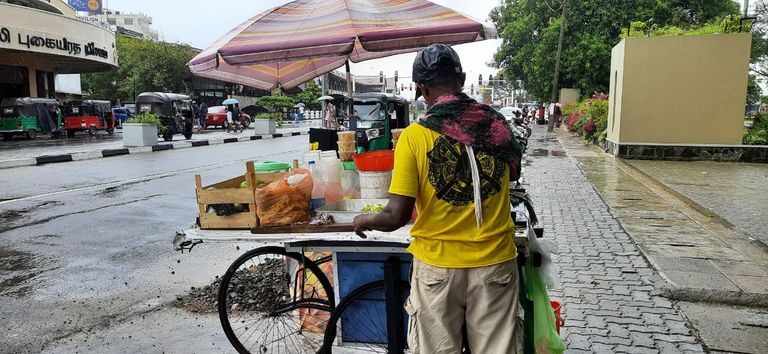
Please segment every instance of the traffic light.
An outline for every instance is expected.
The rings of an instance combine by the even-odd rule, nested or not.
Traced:
[[[397,69],[394,73],[394,80],[397,81],[398,81],[398,73]]]
[[[473,95],[474,95],[474,84],[471,84],[470,94]]]
[[[384,81],[384,76],[383,71],[380,71],[379,80],[380,78],[380,83],[383,83]]]
[[[489,85],[491,85],[492,87],[493,83],[493,75],[491,75],[493,74],[489,75]]]
[[[479,74],[478,82],[478,86],[479,85],[481,86],[483,82],[482,78],[482,74]]]

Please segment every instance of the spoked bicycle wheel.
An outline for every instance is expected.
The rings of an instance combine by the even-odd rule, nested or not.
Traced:
[[[299,253],[288,252],[282,247],[264,247],[249,251],[237,259],[229,268],[222,279],[218,296],[218,312],[224,331],[233,347],[240,353],[316,353],[322,346],[324,330],[335,302],[332,286],[325,274],[316,263]]]
[[[326,354],[339,352],[348,353],[387,353],[388,342],[385,294],[385,281],[381,280],[366,284],[356,289],[346,296],[339,303],[328,322],[324,338],[324,344],[320,353]],[[399,284],[400,290],[399,309],[403,309],[402,305],[407,297],[410,289],[410,283],[401,280]]]

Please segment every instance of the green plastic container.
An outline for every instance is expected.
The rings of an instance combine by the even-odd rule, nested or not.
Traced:
[[[268,161],[264,162],[255,164],[255,172],[287,172],[290,170],[290,166],[288,163]]]
[[[354,161],[342,161],[343,169],[344,170],[349,170],[356,171],[357,169],[355,164]]]

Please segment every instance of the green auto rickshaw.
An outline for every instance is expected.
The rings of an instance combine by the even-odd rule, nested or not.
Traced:
[[[23,97],[24,98],[5,98],[0,103],[0,133],[4,140],[11,140],[14,135],[23,135],[30,139],[35,139],[39,133],[50,133],[54,137],[62,135],[62,116],[59,103],[55,99]]]
[[[309,142],[316,145],[318,150],[336,150],[338,138],[337,133],[339,129],[351,131],[355,131],[356,146],[358,150],[369,151],[393,149],[392,130],[407,127],[410,121],[409,116],[409,104],[406,99],[398,95],[383,93],[364,93],[353,95],[353,115],[354,119],[350,120],[348,112],[349,99],[343,95],[335,94],[323,97],[323,110],[328,109],[328,104],[332,105],[333,113],[336,120],[333,124],[339,128],[310,128],[309,135]]]
[[[392,129],[403,128],[407,127],[409,123],[408,110],[409,103],[406,99],[398,95],[381,93],[353,94],[354,108],[354,114],[357,118],[356,127],[348,127],[350,130],[355,128],[357,147],[363,147],[364,151],[386,150],[392,148]]]

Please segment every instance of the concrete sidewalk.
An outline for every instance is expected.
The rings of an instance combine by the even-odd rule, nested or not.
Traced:
[[[113,137],[91,137],[88,141],[56,140],[40,140],[38,145],[20,145],[26,143],[37,143],[37,141],[16,141],[9,143],[17,146],[6,146],[7,148],[0,151],[0,168],[9,168],[75,161],[132,154],[145,153],[175,149],[231,143],[309,134],[309,127],[300,127],[298,128],[278,128],[276,134],[266,135],[254,135],[253,130],[247,130],[236,133],[229,133],[219,130],[209,130],[205,132],[196,131],[191,140],[175,140],[168,143],[158,138],[159,144],[151,147],[133,147],[127,148],[123,146],[122,132],[118,129]]]
[[[562,129],[550,137],[557,138],[567,155],[572,156],[622,227],[632,238],[649,261],[665,281],[657,290],[664,296],[673,300],[681,301],[680,306],[696,328],[705,344],[710,350],[759,353],[768,347],[768,275],[768,252],[743,234],[732,229],[731,225],[715,214],[633,166],[632,162],[614,158]],[[749,306],[736,307],[727,305]]]

